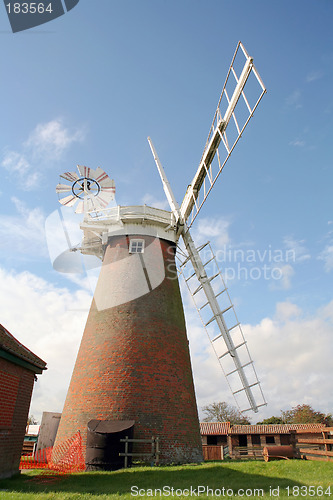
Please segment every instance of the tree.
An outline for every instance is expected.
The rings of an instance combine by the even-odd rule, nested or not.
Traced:
[[[301,423],[321,423],[331,425],[332,421],[332,415],[330,414],[324,415],[326,414],[314,410],[310,405],[302,404],[303,405],[298,405],[292,408],[291,410],[281,411],[281,417],[284,423],[292,424]]]
[[[277,424],[282,424],[284,423],[281,417],[277,417],[273,416],[272,417],[262,420],[264,421],[258,422],[257,421],[257,425]]]
[[[37,425],[38,423],[34,416],[33,415],[29,415],[27,423],[29,425]]]
[[[324,419],[322,423],[326,424],[326,426],[331,427],[333,427],[333,415],[331,413],[327,413],[329,414],[326,414]]]
[[[215,403],[215,402],[211,404],[202,408],[203,412],[207,415],[204,419],[205,422],[229,422],[232,424],[239,424],[248,425],[250,424],[250,420],[244,416],[242,414],[236,407],[229,405],[225,402],[221,402]]]

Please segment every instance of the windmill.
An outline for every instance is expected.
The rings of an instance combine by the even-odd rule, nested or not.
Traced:
[[[212,250],[209,244],[197,248],[190,234],[190,229],[266,90],[250,56],[239,41],[230,66],[199,166],[181,204],[177,203],[151,139],[148,139],[171,211],[144,206],[105,207],[114,195],[114,183],[100,168],[95,171],[79,166],[79,175],[70,171],[61,176],[71,184],[58,184],[57,189],[62,205],[77,206],[76,210],[85,214],[81,226],[84,235],[80,250],[82,254],[98,256],[103,262],[65,403],[56,443],[60,443],[78,430],[82,431],[85,444],[87,423],[92,419],[135,421],[135,437],[147,439],[153,435],[161,437],[161,462],[179,462],[200,461],[202,457],[198,418],[183,309],[178,281],[175,257],[180,258],[178,269],[183,275],[205,325],[214,350],[223,369],[235,399],[241,410],[252,410],[257,412],[259,407],[266,404],[242,331]],[[251,78],[257,86],[254,100],[245,95],[245,87]],[[184,244],[184,250],[177,252],[180,237]],[[214,274],[209,273],[213,264]],[[235,318],[230,322],[229,313]]]

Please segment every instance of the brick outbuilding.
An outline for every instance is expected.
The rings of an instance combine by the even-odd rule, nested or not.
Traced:
[[[33,353],[16,339],[7,329],[0,325],[0,478],[9,477],[18,472],[21,453],[24,439],[28,416],[34,382],[36,379],[36,374],[41,374],[46,368],[46,363]]]
[[[263,448],[267,446],[284,446],[292,444],[293,439],[304,438],[310,439],[320,437],[326,425],[318,423],[298,424],[240,425],[232,425],[228,422],[203,422],[200,425],[204,456],[205,460],[222,459],[226,456],[237,459],[242,458],[262,458]],[[295,433],[296,438],[292,437]]]

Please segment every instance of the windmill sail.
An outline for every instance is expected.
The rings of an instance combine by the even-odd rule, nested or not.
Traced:
[[[257,413],[259,407],[266,404],[243,334],[237,319],[235,324],[228,326],[225,315],[233,307],[227,292],[224,297],[228,297],[229,301],[227,307],[221,307],[218,299],[226,290],[222,276],[219,269],[215,275],[207,276],[206,265],[215,260],[214,253],[204,265],[199,252],[195,246],[186,223],[182,218],[179,206],[175,198],[165,172],[150,138],[147,138],[159,173],[161,178],[164,190],[175,219],[178,223],[177,235],[183,239],[187,253],[187,257],[181,266],[183,276],[185,271],[184,267],[187,263],[191,264],[193,271],[185,280],[201,317],[203,318],[201,311],[206,307],[210,310],[212,315],[208,321],[203,323],[206,328],[214,321],[218,330],[217,337],[212,336],[208,333],[214,349],[232,392],[238,407],[242,411],[252,410]],[[216,293],[212,282],[218,275],[222,281],[222,289]],[[189,281],[196,276],[199,286],[192,291]],[[197,302],[194,296],[203,294],[204,303]],[[253,393],[254,388],[259,389],[258,404]]]
[[[251,410],[257,412],[259,407],[266,405],[266,403],[248,347],[221,272],[210,244],[206,244],[193,251],[193,245],[188,249],[190,253],[178,266],[179,271],[184,279],[212,346],[240,412]],[[205,259],[201,258],[202,253]]]
[[[191,226],[220,174],[258,105],[266,91],[265,87],[253,63],[253,59],[249,56],[241,42],[239,42],[227,75],[209,133],[201,160],[196,173],[187,190],[180,209],[182,219],[187,221],[188,227]],[[239,68],[240,58],[246,59],[240,73]],[[250,91],[246,96],[245,87]]]

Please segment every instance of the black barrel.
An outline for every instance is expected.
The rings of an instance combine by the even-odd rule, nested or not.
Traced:
[[[119,453],[125,451],[125,444],[119,441],[127,436],[129,439],[133,438],[135,420],[124,421],[102,420],[92,420],[88,422],[87,433],[86,458],[85,462],[87,471],[116,470],[124,467],[124,457],[120,457]],[[132,443],[129,444],[128,450],[130,454],[132,450]],[[128,457],[128,465],[131,465],[132,457]]]

